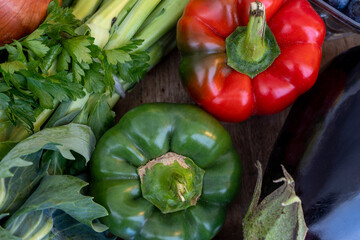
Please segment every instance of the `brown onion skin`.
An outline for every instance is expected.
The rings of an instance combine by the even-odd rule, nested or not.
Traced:
[[[35,30],[42,22],[45,19],[48,5],[52,0],[0,0],[0,46],[1,46],[7,43],[11,43],[14,39],[19,39],[29,34]],[[59,1],[61,5],[61,0]]]

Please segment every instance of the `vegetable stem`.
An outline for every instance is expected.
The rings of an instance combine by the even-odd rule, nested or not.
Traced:
[[[73,7],[73,14],[77,19],[82,20],[94,13],[99,6],[102,2],[102,0],[78,0],[73,4],[72,9]]]
[[[105,47],[105,49],[115,49],[120,47],[124,45],[130,41],[136,33],[146,19],[159,3],[162,0],[139,0],[131,10],[129,13],[121,23],[108,42]]]
[[[143,24],[139,30],[134,37],[134,39],[143,39],[144,41],[138,49],[141,50],[146,50],[158,40],[160,36],[162,36],[174,27],[181,16],[185,7],[189,0],[163,0],[150,15]]]
[[[260,2],[253,2],[250,6],[250,16],[248,24],[246,31],[245,44],[238,46],[242,48],[240,51],[244,51],[247,56],[254,62],[260,61],[263,56],[265,51],[265,46],[264,42],[266,22],[265,9],[264,5]]]
[[[176,27],[173,27],[175,28],[167,32],[164,36],[159,39],[151,46],[147,49],[147,52],[150,58],[149,62],[149,66],[150,64],[149,70],[153,68],[161,59],[163,57],[169,53],[170,51],[176,47]]]
[[[110,31],[114,18],[116,18],[121,11],[127,4],[131,0],[114,0],[112,1],[107,1],[102,4],[99,10],[95,12],[95,13],[86,23],[91,30],[91,36],[95,38],[94,43],[101,48],[105,46],[108,41],[110,37]]]
[[[108,100],[107,101],[111,109],[112,108],[116,105],[116,104],[120,98],[120,95],[116,93],[114,93],[106,99]]]
[[[238,72],[248,75],[252,79],[257,75],[267,69],[280,54],[280,49],[273,34],[266,23],[265,12],[265,7],[261,2],[257,1],[250,4],[249,22],[246,27],[237,27],[235,31],[226,39],[227,64]]]
[[[173,49],[176,47],[176,27],[168,32],[151,46],[151,47],[147,49],[147,52],[150,58],[149,62],[149,68],[148,70],[152,69],[159,61]],[[107,98],[107,101],[111,109],[112,108],[113,108],[121,97],[120,95],[115,92],[110,96],[110,94]],[[134,83],[127,82],[120,79],[124,92],[128,91],[134,87]]]
[[[61,122],[61,119],[63,119],[73,113],[79,113],[84,107],[88,101],[91,94],[87,93],[86,93],[85,97],[78,99],[74,101],[66,102],[61,103],[56,109],[56,110],[49,120],[45,126],[46,127],[53,127],[58,126],[60,122],[64,124],[68,123],[66,122]]]
[[[138,174],[140,178],[141,188],[143,197],[159,209],[164,214],[183,210],[196,205],[202,191],[203,178],[205,171],[199,167],[189,158],[172,152],[169,152],[159,157],[151,160],[145,165],[138,168]]]
[[[116,19],[116,20],[112,26],[110,30],[110,36],[112,36],[122,22],[132,9],[134,7],[138,0],[130,0],[125,7],[121,10]]]

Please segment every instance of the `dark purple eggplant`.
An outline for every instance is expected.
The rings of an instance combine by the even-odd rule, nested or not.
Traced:
[[[278,186],[271,181],[284,176],[280,165],[282,164],[295,180],[295,187],[296,193],[301,199],[306,223],[309,229],[305,240],[360,240],[360,46],[349,50],[338,56],[328,65],[321,72],[314,87],[295,102],[281,131],[275,144],[265,172],[262,190],[262,198],[275,190]]]

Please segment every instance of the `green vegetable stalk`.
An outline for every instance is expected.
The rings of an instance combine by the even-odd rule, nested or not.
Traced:
[[[102,0],[98,0],[94,1],[76,1],[76,3],[73,8],[73,13],[78,19],[82,20],[94,13],[102,2]]]

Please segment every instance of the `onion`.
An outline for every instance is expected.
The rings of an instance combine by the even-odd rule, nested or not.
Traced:
[[[19,39],[29,34],[35,30],[41,23],[45,19],[48,5],[51,0],[0,0],[0,46],[11,42],[15,39]]]

